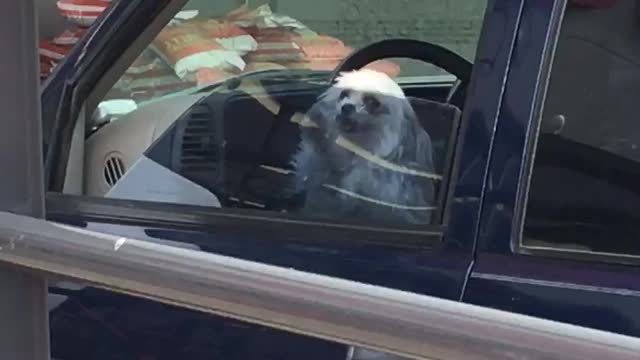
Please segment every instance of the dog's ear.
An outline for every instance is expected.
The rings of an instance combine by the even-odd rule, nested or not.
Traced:
[[[312,117],[310,118],[317,117],[322,117],[327,110],[328,106],[329,91],[325,91],[316,97],[314,102],[307,111],[307,116]]]
[[[422,126],[413,108],[409,102],[403,103],[403,114],[404,118],[402,124],[401,137],[400,141],[402,150],[400,155],[402,162],[414,163],[424,171],[434,172],[433,155],[433,150],[431,138],[427,132]]]
[[[336,89],[331,86],[319,95],[314,103],[307,112],[307,116],[313,121],[321,128],[325,128],[327,124],[326,125],[326,121],[331,118],[335,117],[335,104],[337,100]]]
[[[333,103],[337,102],[341,92],[343,90],[339,88],[334,86],[328,86],[317,96],[316,100],[316,104],[321,103]]]

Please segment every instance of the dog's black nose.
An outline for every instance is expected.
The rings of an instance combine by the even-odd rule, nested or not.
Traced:
[[[356,109],[355,105],[351,104],[343,104],[341,110],[342,115],[350,115],[355,112]]]

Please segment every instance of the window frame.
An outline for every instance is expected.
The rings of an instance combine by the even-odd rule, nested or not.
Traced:
[[[270,237],[269,233],[277,233],[276,237],[294,238],[298,241],[311,242],[325,242],[329,241],[344,242],[375,244],[396,247],[423,248],[432,248],[434,244],[441,243],[445,226],[430,226],[428,230],[424,225],[402,226],[397,228],[379,227],[363,222],[331,220],[331,222],[309,219],[298,215],[250,209],[216,208],[193,205],[110,198],[102,198],[54,193],[46,193],[46,220],[84,227],[88,223],[98,223],[128,226],[148,226],[154,229],[196,231],[206,232],[215,230],[217,235],[224,235],[226,231],[237,234],[239,230],[242,237],[250,235],[262,240]]]
[[[264,229],[273,229],[274,223],[278,228],[278,236],[287,238],[296,237],[297,240],[326,242],[329,238],[335,238],[341,241],[372,243],[398,247],[419,248],[435,250],[443,246],[459,167],[465,138],[464,134],[469,115],[465,112],[461,116],[455,139],[455,143],[451,150],[448,173],[443,175],[441,191],[445,191],[439,218],[440,224],[407,225],[401,224],[391,227],[377,227],[365,223],[331,221],[330,223],[312,219],[302,219],[295,215],[276,213],[259,210],[244,209],[214,208],[146,201],[108,198],[94,198],[82,195],[73,195],[49,192],[46,197],[46,205],[47,219],[81,226],[89,222],[106,223],[117,225],[151,226],[155,228],[180,229],[210,231],[214,229],[218,232],[217,226],[240,228],[239,224],[251,228],[253,233],[262,236]],[[177,7],[173,5],[164,9],[162,14],[152,21],[150,26],[134,40],[116,60],[100,74],[99,79],[87,94],[84,104],[97,104],[96,99],[120,78],[115,73],[124,73],[130,64],[172,17],[167,15]],[[487,1],[479,34],[478,46],[486,30],[487,18],[491,1]],[[310,227],[321,231],[319,236],[311,236]],[[473,60],[477,61],[478,47]],[[182,6],[187,0],[181,0]]]
[[[88,29],[85,34],[56,68],[55,72],[47,80],[41,93],[44,153],[45,155],[44,171],[46,191],[52,188],[62,191],[68,163],[71,141],[75,126],[82,111],[95,110],[95,108],[87,109],[85,105],[91,103],[91,94],[106,77],[105,75],[117,67],[130,49],[147,34],[160,24],[164,26],[173,16],[167,18],[167,14],[174,14],[173,9],[182,7],[188,0],[132,0],[128,1],[113,1]],[[136,32],[142,27],[141,35],[131,41],[126,37],[129,32]],[[127,50],[114,59],[113,50],[123,49]],[[143,21],[131,21],[140,14],[147,14]],[[106,22],[110,26],[103,26]],[[91,91],[85,91],[88,87]]]
[[[534,115],[526,137],[527,142],[523,156],[523,174],[518,181],[518,191],[514,208],[516,212],[515,219],[515,228],[517,233],[511,237],[511,247],[513,253],[523,255],[530,256],[594,262],[622,265],[640,265],[640,255],[630,255],[574,249],[567,249],[545,246],[525,245],[524,231],[528,205],[528,199],[534,167],[543,114],[547,96],[547,91],[550,83],[552,69],[555,58],[555,54],[563,24],[566,7],[571,6],[568,0],[566,6],[553,22],[552,37],[545,50],[544,62],[540,85],[541,89],[534,98]]]

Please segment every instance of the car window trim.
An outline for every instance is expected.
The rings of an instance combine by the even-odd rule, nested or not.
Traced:
[[[517,232],[511,239],[511,246],[514,253],[530,256],[586,261],[593,261],[627,265],[635,265],[640,264],[640,256],[613,253],[530,245],[524,245],[524,228],[527,210],[528,198],[534,166],[544,107],[546,102],[547,92],[550,81],[553,64],[566,9],[568,3],[564,7],[555,9],[554,20],[552,21],[551,38],[545,50],[544,62],[542,67],[540,89],[534,100],[534,116],[527,137],[527,145],[524,156],[524,168],[518,185],[519,189],[515,209],[516,213],[514,217],[516,224],[515,228]],[[564,3],[563,0],[557,3]]]
[[[349,224],[324,223],[307,219],[296,225],[294,230],[282,225],[284,218],[281,213],[268,214],[262,210],[259,214],[260,220],[253,219],[246,214],[247,209],[232,209],[200,208],[200,211],[207,212],[208,220],[204,221],[188,220],[187,216],[197,212],[198,206],[165,204],[154,202],[98,198],[57,193],[49,193],[46,200],[47,216],[49,220],[81,225],[90,222],[98,222],[124,225],[151,224],[155,227],[171,227],[165,224],[172,223],[181,228],[200,229],[210,230],[223,219],[228,219],[229,211],[238,222],[236,226],[251,226],[256,221],[275,223],[279,221],[280,229],[285,228],[281,237],[308,235],[310,231],[310,225],[314,229],[334,229],[330,231],[322,231],[322,241],[327,241],[329,233],[335,233],[354,242],[373,242],[367,238],[375,235],[379,240],[374,243],[400,247],[428,248],[430,251],[437,250],[446,243],[446,225],[451,206],[454,201],[454,192],[460,159],[460,152],[464,144],[463,129],[466,121],[463,113],[455,142],[456,142],[449,177],[444,188],[445,192],[443,207],[439,209],[444,224],[422,225],[417,228],[409,229],[405,226],[399,226],[393,229],[374,228],[369,225],[362,225],[359,229]],[[435,86],[452,85],[456,77],[444,75],[440,75],[428,78],[434,81],[425,83],[426,87]],[[97,83],[102,81],[121,64],[113,64],[100,78]],[[150,218],[136,214],[136,211],[151,211],[157,216]],[[480,38],[486,30],[486,18],[482,24]],[[411,81],[401,81],[402,85],[411,87]],[[136,206],[136,210],[131,209],[132,204]],[[132,43],[136,43],[141,39],[137,38]],[[93,90],[89,97],[95,96]],[[127,51],[136,46],[132,45]],[[381,232],[385,238],[381,239]],[[301,239],[311,241],[315,239]]]
[[[222,236],[241,233],[240,238],[252,235],[252,238],[268,240],[293,239],[307,242],[325,242],[330,241],[356,243],[365,243],[404,248],[434,249],[442,245],[446,227],[442,225],[399,225],[392,228],[372,225],[366,222],[357,223],[350,221],[325,221],[310,219],[294,214],[271,213],[261,210],[226,208],[216,208],[182,204],[163,203],[148,201],[93,197],[55,193],[47,193],[45,207],[47,220],[83,227],[88,223],[102,223],[126,226],[137,226],[158,229],[208,232],[215,231],[215,235]]]

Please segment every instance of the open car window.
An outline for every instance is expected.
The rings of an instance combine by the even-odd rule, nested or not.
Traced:
[[[428,6],[422,1],[403,2],[402,6],[393,1],[283,1],[269,2],[205,1],[188,1],[117,79],[87,120],[82,155],[69,158],[83,158],[82,195],[243,211],[254,219],[273,218],[299,225],[310,221],[339,228],[391,228],[418,233],[427,225],[440,227],[445,211],[447,187],[452,168],[464,100],[464,87],[454,80],[469,80],[487,2],[454,0]],[[375,59],[354,72],[331,79],[338,66],[360,50],[383,40],[420,40],[418,44],[407,43],[407,53],[422,53],[408,47],[423,46],[442,55],[434,62],[398,57]]]

